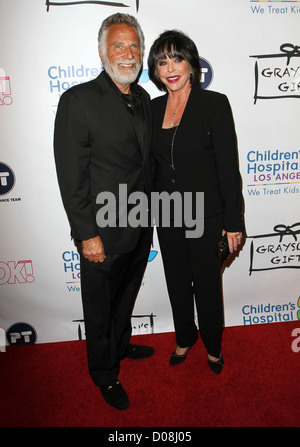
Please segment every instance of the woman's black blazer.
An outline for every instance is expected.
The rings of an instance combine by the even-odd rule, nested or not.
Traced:
[[[226,96],[219,93],[202,89],[195,85],[192,90],[174,140],[174,172],[169,166],[157,162],[156,167],[155,190],[164,190],[167,182],[174,178],[177,190],[181,192],[204,192],[204,208],[206,218],[223,212],[224,220],[224,230],[232,232],[243,231],[243,220],[241,182],[237,159],[237,147],[236,136],[230,104]],[[152,152],[154,159],[160,158],[161,150],[159,135],[162,126],[168,95],[158,96],[151,101],[154,128],[153,133]]]

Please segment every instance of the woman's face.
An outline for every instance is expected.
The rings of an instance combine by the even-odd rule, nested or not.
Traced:
[[[165,59],[160,59],[157,64],[157,73],[162,83],[167,87],[168,91],[176,92],[181,90],[190,88],[190,74],[191,72],[189,63],[184,59],[174,57],[170,58],[167,55]]]

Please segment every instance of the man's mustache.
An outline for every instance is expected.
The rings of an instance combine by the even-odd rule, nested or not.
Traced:
[[[116,65],[124,64],[125,65],[134,65],[138,66],[139,65],[139,61],[135,60],[137,59],[132,59],[128,60],[124,59],[126,60],[120,60],[116,61]]]

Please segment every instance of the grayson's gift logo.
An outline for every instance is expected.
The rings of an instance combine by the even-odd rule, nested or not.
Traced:
[[[262,55],[249,56],[256,59],[255,68],[255,83],[254,104],[260,99],[294,98],[300,98],[300,46],[289,43],[285,43],[280,46],[281,53]]]
[[[131,319],[132,323],[132,335],[149,334],[154,334],[154,318],[157,316],[152,313],[148,315],[132,315]],[[71,321],[77,324],[77,331],[78,339],[81,340],[85,339],[86,333],[85,335],[85,330],[84,319],[76,319]]]
[[[273,233],[254,236],[250,236],[252,239],[250,250],[250,263],[249,276],[253,272],[289,268],[300,268],[300,240],[298,240],[298,236],[300,233],[300,221],[290,226],[287,226],[283,224],[274,225]]]
[[[50,6],[70,6],[86,4],[100,5],[104,6],[123,7],[128,7],[130,6],[120,2],[104,1],[96,1],[98,0],[88,1],[89,0],[83,1],[78,0],[76,1],[68,1],[62,0],[52,1],[46,0],[47,11],[49,11]],[[136,8],[137,13],[139,9],[139,0],[135,0]]]
[[[132,315],[132,334],[134,335],[151,333],[152,335],[154,332],[154,317],[156,317],[157,316],[152,313],[149,315]]]

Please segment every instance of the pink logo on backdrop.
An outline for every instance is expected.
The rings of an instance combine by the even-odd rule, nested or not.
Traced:
[[[11,95],[11,88],[10,77],[8,76],[1,76],[0,74],[0,106],[7,105],[11,105],[13,101],[13,99]]]
[[[35,277],[34,277],[32,261],[30,260],[20,260],[18,261],[12,261],[4,262],[0,261],[0,285],[8,284],[12,284],[21,283],[19,284],[31,283],[35,281]]]

